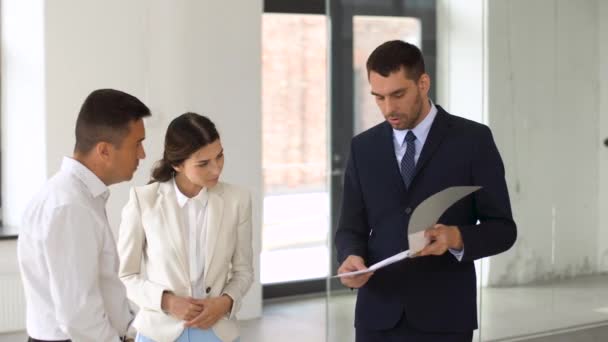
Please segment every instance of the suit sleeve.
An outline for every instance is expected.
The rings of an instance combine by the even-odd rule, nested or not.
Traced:
[[[367,244],[370,231],[362,192],[357,167],[355,148],[354,141],[351,145],[351,150],[346,169],[344,182],[341,212],[335,238],[338,262],[340,265],[350,255],[356,255],[362,257],[365,261],[367,258]]]
[[[475,214],[479,221],[477,225],[460,226],[464,247],[464,253],[462,261],[470,261],[497,254],[507,250],[514,244],[517,235],[516,226],[512,216],[509,196],[505,178],[505,172],[503,163],[489,128],[484,125],[476,141],[472,166],[472,180],[474,185],[478,185],[484,187],[473,195]]]
[[[117,248],[120,260],[119,275],[120,278],[126,286],[128,298],[134,302],[141,308],[162,312],[161,304],[163,292],[169,290],[162,286],[146,279],[141,273],[141,262],[144,251],[146,239],[141,218],[141,212],[136,192],[133,187],[130,192],[130,197],[128,202],[123,209],[121,222],[118,237]]]
[[[232,309],[229,313],[229,318],[233,319],[240,308],[242,298],[247,292],[253,281],[253,271],[252,230],[252,217],[251,198],[248,192],[244,200],[241,201],[239,208],[239,221],[237,229],[236,242],[236,247],[231,260],[231,276],[222,293],[231,297],[233,301]]]

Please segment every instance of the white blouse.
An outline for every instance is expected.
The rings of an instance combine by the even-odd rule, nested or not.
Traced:
[[[204,285],[204,276],[205,255],[207,236],[207,209],[208,195],[207,188],[203,188],[196,196],[189,198],[180,191],[173,179],[178,204],[182,211],[183,224],[182,227],[182,236],[186,246],[189,264],[189,271],[192,294],[194,298],[202,298],[206,297]]]

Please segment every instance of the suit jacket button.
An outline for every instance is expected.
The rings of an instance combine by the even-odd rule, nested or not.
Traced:
[[[409,207],[405,209],[405,213],[408,215],[410,215],[412,211],[413,210]]]
[[[207,287],[206,289],[206,293],[209,294],[211,290],[211,287]]]

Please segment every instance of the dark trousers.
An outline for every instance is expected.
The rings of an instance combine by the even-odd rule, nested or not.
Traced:
[[[403,316],[394,328],[389,330],[382,330],[378,331],[374,330],[368,330],[360,328],[356,328],[356,342],[472,342],[473,331],[468,332],[448,333],[435,333],[419,331],[409,326],[404,314]]]
[[[71,342],[71,340],[53,340],[55,341],[40,340],[29,337],[28,340],[28,342]]]

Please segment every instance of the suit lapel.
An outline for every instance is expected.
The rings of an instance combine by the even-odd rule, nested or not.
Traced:
[[[437,149],[450,126],[448,114],[439,106],[437,106],[438,112],[431,126],[429,133],[422,150],[418,161],[416,164],[415,174],[412,180],[412,185],[416,177]]]
[[[189,267],[188,256],[187,258],[185,244],[182,232],[182,227],[184,223],[181,214],[181,208],[178,207],[176,195],[171,181],[167,182],[164,182],[159,185],[159,199],[157,204],[160,208],[165,223],[164,225],[168,231],[168,235],[178,257],[178,261],[187,280],[190,282]]]
[[[379,169],[387,171],[386,177],[392,184],[391,188],[395,189],[398,198],[404,198],[406,191],[397,161],[395,152],[393,132],[392,128],[388,122],[384,122],[380,134],[381,136],[380,141],[381,145],[379,149],[376,149],[379,151],[380,165],[385,165],[387,166]]]
[[[217,185],[209,190],[208,204],[206,221],[207,223],[207,230],[205,265],[204,273],[206,274],[213,257],[218,237],[221,231],[221,227],[224,208],[223,189],[223,185],[219,182]]]

